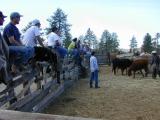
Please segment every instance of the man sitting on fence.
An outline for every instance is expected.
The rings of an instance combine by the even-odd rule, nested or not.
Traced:
[[[9,47],[9,51],[11,56],[10,55],[11,69],[13,74],[17,73],[17,71],[16,67],[18,64],[23,62],[24,64],[27,63],[28,59],[32,56],[33,56],[34,52],[34,49],[30,47],[26,47],[22,45],[20,38],[21,35],[17,27],[16,26],[20,21],[20,17],[22,17],[22,15],[21,15],[17,12],[13,12],[12,14],[11,12],[10,18],[11,22],[5,27],[3,32],[3,36]],[[17,60],[18,56],[20,56],[19,59],[18,58]]]
[[[9,76],[8,67],[7,69],[8,65],[7,67],[8,64],[7,63],[9,59],[9,50],[8,46],[1,35],[1,32],[0,34],[0,82],[4,82],[2,83],[7,84],[10,82],[11,82],[12,78],[11,80],[11,76]],[[6,18],[6,15],[5,17],[1,11],[0,12],[0,26],[2,26],[4,21],[4,18]]]
[[[60,34],[61,34],[59,29],[56,27],[54,27],[51,29],[52,31],[48,36],[47,42],[48,46],[54,49],[55,49],[55,51],[59,54],[61,58],[63,58],[67,55],[67,51],[64,47],[63,49],[61,38],[60,40]]]
[[[37,19],[36,19],[32,21],[32,26],[28,29],[27,30],[24,35],[23,39],[23,43],[25,46],[29,46],[32,47],[37,46],[37,41],[38,41],[40,45],[44,47],[44,45],[42,41],[42,37],[41,39],[40,34],[41,36],[40,31],[40,27],[41,25],[39,20]]]

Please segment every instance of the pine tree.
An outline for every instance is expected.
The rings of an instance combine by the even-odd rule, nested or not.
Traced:
[[[32,26],[32,22],[29,22],[26,27],[22,29],[22,32],[25,33],[29,27],[30,28]]]
[[[152,43],[151,44],[152,40],[151,35],[148,33],[147,33],[144,38],[143,45],[143,49],[144,51],[149,53],[153,50]]]
[[[96,36],[93,31],[92,32],[90,28],[89,27],[84,38],[84,42],[86,42],[92,49],[96,49],[98,44],[98,42],[96,38]]]
[[[69,48],[68,47],[72,41],[71,40],[72,38],[70,33],[68,32],[67,31],[65,37],[66,35],[66,39],[63,41],[64,45],[65,48]]]
[[[72,37],[70,33],[70,29],[71,25],[69,23],[68,25],[67,19],[67,15],[61,10],[63,9],[58,8],[54,14],[48,19],[46,20],[49,22],[49,26],[50,27],[46,28],[46,34],[48,34],[52,31],[51,30],[55,25],[61,32],[61,36],[60,36],[63,42],[64,42],[64,46],[67,47],[68,47],[68,45],[71,41]]]
[[[82,35],[80,35],[78,39],[78,41],[79,39],[81,43],[84,43],[84,36]]]
[[[107,52],[113,52],[117,51],[119,44],[119,42],[118,37],[116,33],[109,33],[109,31],[108,30],[104,30],[104,32],[103,32],[101,37],[100,48],[106,51]]]
[[[136,47],[137,49],[137,41],[135,37],[134,35],[130,41],[130,48],[133,52],[135,49]]]
[[[159,42],[160,34],[160,33],[156,33],[156,47],[159,48],[160,48]]]
[[[112,43],[112,51],[116,52],[117,51],[118,51],[119,42],[117,33],[113,32],[111,35]]]

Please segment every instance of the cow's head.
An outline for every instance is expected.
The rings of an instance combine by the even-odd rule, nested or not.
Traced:
[[[128,72],[128,76],[131,76],[132,74],[131,69],[129,69]]]

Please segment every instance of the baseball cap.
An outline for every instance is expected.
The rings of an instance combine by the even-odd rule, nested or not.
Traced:
[[[15,18],[22,17],[24,16],[20,15],[21,14],[17,12],[13,12],[10,14],[10,18],[12,19]]]
[[[32,21],[32,24],[33,26],[37,24],[40,24],[40,21],[37,19],[36,19]]]
[[[4,18],[8,17],[4,15],[3,14],[0,10],[0,17]]]

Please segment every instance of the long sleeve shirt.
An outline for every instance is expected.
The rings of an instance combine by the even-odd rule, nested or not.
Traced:
[[[95,72],[93,71],[98,70],[98,66],[97,59],[95,56],[91,56],[90,59],[90,68],[91,72]]]

